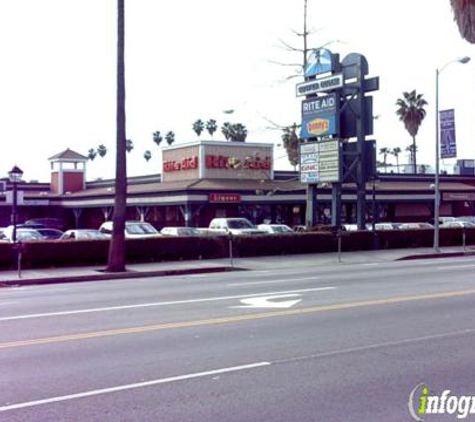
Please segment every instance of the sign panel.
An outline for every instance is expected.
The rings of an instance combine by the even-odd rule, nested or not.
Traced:
[[[312,98],[302,101],[302,114],[301,137],[307,139],[319,136],[326,136],[338,134],[338,124],[337,101],[336,94],[332,94],[325,96]]]
[[[333,58],[331,52],[327,49],[313,49],[307,59],[307,65],[305,69],[305,77],[309,77],[325,73],[331,72],[333,69]]]
[[[209,193],[208,196],[209,203],[240,203],[241,201],[241,195],[238,193]]]
[[[441,141],[440,145],[441,149],[440,152],[440,156],[442,159],[447,158],[454,158],[457,156],[456,145],[455,125],[454,116],[454,109],[444,110],[439,112],[440,118],[440,139]]]
[[[340,181],[340,147],[339,140],[331,140],[312,143],[300,144],[300,174],[302,183],[316,183],[327,182],[334,183]]]
[[[296,96],[304,96],[314,94],[321,92],[325,92],[329,91],[343,87],[343,74],[337,74],[318,79],[305,82],[296,85]]]

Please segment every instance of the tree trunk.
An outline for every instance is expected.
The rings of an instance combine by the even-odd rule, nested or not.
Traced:
[[[413,136],[413,152],[412,150],[413,156],[413,166],[414,174],[417,174],[417,164],[416,153],[417,155],[416,146],[416,138],[417,137]]]
[[[118,0],[118,23],[117,78],[117,96],[116,137],[116,169],[115,192],[115,198],[113,222],[113,230],[109,249],[108,262],[106,272],[120,272],[125,271],[125,227],[126,207],[127,185],[126,162],[126,127],[125,104],[125,61],[124,56],[125,50],[124,46],[125,32],[124,18],[125,18],[124,6],[125,0]]]

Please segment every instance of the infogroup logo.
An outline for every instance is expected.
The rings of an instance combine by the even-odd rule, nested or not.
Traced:
[[[475,396],[460,396],[452,395],[450,390],[443,390],[441,394],[431,394],[428,385],[421,383],[413,388],[410,394],[408,405],[409,411],[413,419],[417,421],[425,421],[424,417],[427,415],[453,415],[455,419],[462,420],[466,418],[470,414],[475,414]]]

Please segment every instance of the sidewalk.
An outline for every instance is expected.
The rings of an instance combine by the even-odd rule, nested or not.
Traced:
[[[401,249],[347,252],[341,253],[340,262],[337,253],[304,254],[298,255],[273,256],[242,258],[234,258],[232,264],[229,258],[224,259],[181,261],[133,264],[127,265],[127,273],[104,273],[104,266],[72,267],[22,270],[20,278],[17,271],[0,271],[0,287],[49,283],[93,281],[130,278],[221,272],[237,270],[276,270],[285,268],[310,266],[345,265],[394,261],[404,259],[424,259],[475,255],[475,247],[467,247],[464,254],[463,247],[443,247],[439,253],[435,253],[434,248]]]

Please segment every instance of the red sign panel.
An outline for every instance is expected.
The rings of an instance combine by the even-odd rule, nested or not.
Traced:
[[[184,170],[194,169],[198,168],[198,159],[197,155],[192,157],[188,157],[184,158],[179,161],[174,161],[172,160],[163,162],[163,172],[170,172]]]
[[[238,193],[209,193],[208,195],[208,199],[210,203],[237,203],[241,202],[241,195]]]

